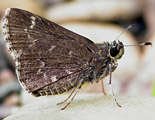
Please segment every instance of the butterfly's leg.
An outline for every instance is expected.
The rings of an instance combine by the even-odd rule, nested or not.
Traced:
[[[71,102],[72,102],[74,98],[77,94],[81,88],[82,85],[80,85],[71,99],[66,105],[65,107],[61,108],[61,110],[63,110],[67,108],[67,106],[69,106]]]
[[[63,101],[59,103],[56,104],[59,105],[65,103],[72,95],[76,89],[76,87],[75,87],[67,98]]]
[[[117,101],[116,97],[113,90],[111,82],[112,78],[112,66],[113,65],[109,64],[109,74],[110,76],[109,85],[111,89],[112,93],[112,95],[116,103],[120,108],[121,106]]]
[[[101,80],[102,84],[102,90],[104,94],[105,96],[106,94],[104,87],[103,79]]]

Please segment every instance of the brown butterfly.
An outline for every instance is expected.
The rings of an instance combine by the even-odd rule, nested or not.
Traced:
[[[109,84],[111,88],[111,79],[112,73],[117,67],[117,60],[121,58],[124,53],[124,47],[123,43],[118,40],[111,43],[105,42],[101,44],[95,44],[90,40],[84,37],[66,29],[50,21],[39,16],[24,10],[13,8],[7,8],[3,21],[3,31],[4,37],[6,41],[6,45],[12,56],[16,64],[16,73],[19,80],[23,87],[30,93],[37,97],[39,96],[60,94],[73,89],[69,97],[64,101],[59,104],[66,102],[72,95],[75,92],[71,100],[63,109],[65,109],[71,102],[80,89],[82,85],[86,82],[98,82],[99,80],[103,80],[106,76],[110,75]],[[112,91],[113,96],[118,106],[120,106],[116,100],[113,90]],[[151,45],[151,43],[147,42],[139,45]],[[104,86],[103,91],[104,93]]]

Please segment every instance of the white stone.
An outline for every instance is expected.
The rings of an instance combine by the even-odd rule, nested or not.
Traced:
[[[69,94],[60,95],[44,97],[41,97],[34,99],[31,98],[31,100],[17,112],[6,118],[3,120],[154,120],[155,118],[155,113],[154,115],[155,107],[155,98],[149,96],[145,97],[139,96],[135,97],[135,96],[130,97],[126,96],[118,96],[117,94],[117,98],[118,102],[123,106],[121,108],[117,106],[113,99],[111,95],[105,96],[102,94],[83,94],[79,93],[72,102],[66,109],[62,111],[63,110],[59,110],[67,104],[57,105],[56,106],[57,103],[62,101],[67,98]]]

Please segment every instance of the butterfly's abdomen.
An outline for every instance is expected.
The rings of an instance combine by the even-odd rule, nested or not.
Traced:
[[[66,89],[62,88],[61,90],[56,89],[52,90],[54,89],[44,90],[37,90],[33,92],[32,91],[32,95],[34,95],[36,97],[49,95],[53,95],[60,94],[66,92]]]
[[[40,89],[32,92],[32,96],[33,95],[36,97],[42,96],[51,95],[61,94],[68,91],[73,88],[74,88],[75,85],[68,84],[68,86],[64,86],[63,88],[63,86],[58,88],[44,89]],[[51,85],[51,87],[52,87],[52,86]]]

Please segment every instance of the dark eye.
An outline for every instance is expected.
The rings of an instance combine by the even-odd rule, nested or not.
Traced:
[[[119,49],[118,51],[117,47],[113,47],[115,48],[111,48],[110,51],[110,55],[113,57],[117,56],[119,53]]]

